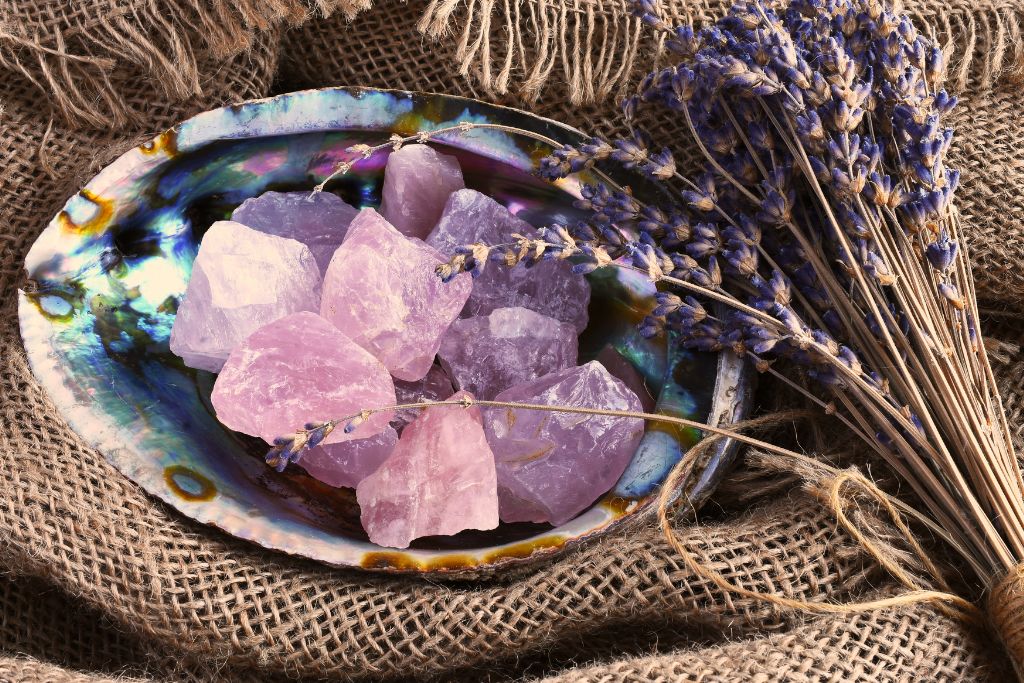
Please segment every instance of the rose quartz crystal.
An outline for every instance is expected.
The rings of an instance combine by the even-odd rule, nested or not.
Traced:
[[[265,233],[296,240],[306,245],[313,254],[321,273],[325,272],[333,253],[342,242],[348,226],[359,211],[348,204],[339,197],[328,192],[270,192],[245,200],[232,214],[232,220]]]
[[[611,374],[624,382],[627,387],[637,395],[641,402],[644,412],[650,412],[654,409],[656,402],[643,377],[629,361],[624,357],[611,345],[605,345],[595,359],[604,366]]]
[[[524,307],[573,325],[578,332],[587,326],[590,288],[586,278],[571,271],[572,265],[566,261],[544,260],[528,270],[523,263],[511,269],[499,263],[489,263],[475,280],[473,291],[463,313],[464,317],[486,315],[498,307]],[[514,215],[493,199],[474,190],[461,190],[451,195],[438,224],[426,239],[427,243],[439,251],[448,260],[457,247],[474,243],[494,245],[510,243],[516,233],[531,237],[537,237],[537,230]]]
[[[191,367],[218,372],[233,349],[255,330],[282,317],[301,311],[318,311],[321,291],[320,272],[308,247],[295,240],[265,234],[232,221],[218,221],[213,224],[203,237],[186,291],[177,311],[170,338],[170,349]]]
[[[352,222],[344,242],[335,253],[325,275],[321,314],[355,342],[377,357],[396,378],[409,381],[421,379],[430,369],[444,333],[463,307],[472,289],[472,277],[465,272],[446,284],[436,276],[434,269],[442,260],[441,255],[420,240],[403,236],[373,209],[364,209]]]
[[[385,431],[370,437],[314,447],[304,454],[299,462],[310,475],[323,482],[336,487],[354,487],[367,476],[373,473],[393,451],[398,441],[398,433],[389,426]]]
[[[428,235],[439,219],[450,194],[465,187],[460,167],[455,157],[442,154],[425,144],[411,144],[391,153],[387,161],[382,193],[381,213],[401,234],[422,239]]]
[[[521,307],[495,309],[489,315],[456,320],[443,337],[438,355],[442,365],[459,389],[469,391],[481,399],[491,399],[501,391],[555,371],[575,365],[577,361],[578,345],[575,329],[571,325]]]
[[[316,313],[302,312],[285,317],[260,328],[232,351],[214,385],[211,400],[219,420],[229,428],[262,438],[268,442],[303,428],[305,423],[344,418],[365,409],[394,405],[395,399],[394,384],[383,365]],[[326,437],[325,444],[372,436],[387,429],[392,412],[375,413],[348,435],[340,425]]]
[[[485,438],[479,408],[438,407],[425,410],[419,418],[407,426],[391,456],[372,474],[362,480],[356,489],[362,524],[372,542],[382,546],[405,548],[415,538],[437,535],[453,535],[465,529],[491,529],[498,525],[498,506],[494,456]],[[461,398],[466,392],[461,392],[452,398]]]
[[[563,524],[583,511],[617,482],[635,452],[643,433],[643,419],[493,407],[486,412],[487,437],[495,456],[501,519],[508,522],[524,521]],[[639,411],[642,406],[635,394],[595,360],[584,365],[561,370],[500,393],[494,400],[549,405]]]

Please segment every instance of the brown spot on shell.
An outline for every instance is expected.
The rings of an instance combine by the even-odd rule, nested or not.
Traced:
[[[559,548],[564,545],[567,539],[563,536],[549,535],[525,541],[500,548],[486,555],[483,559],[484,565],[506,559],[520,559],[527,558],[539,550],[554,548]]]
[[[74,233],[97,233],[108,227],[113,216],[114,210],[114,200],[104,198],[87,189],[79,191],[79,196],[96,207],[96,213],[92,218],[80,224],[73,221],[69,213],[65,210],[61,210],[56,219],[62,230]]]
[[[178,154],[177,141],[177,131],[173,129],[169,129],[151,140],[140,145],[139,148],[142,153],[148,155],[154,155],[163,152],[166,157],[172,158]]]
[[[361,560],[361,567],[368,569],[378,569],[406,571],[440,571],[473,568],[479,565],[472,556],[463,554],[454,554],[446,555],[426,561],[420,561],[405,553],[398,551],[375,551],[366,553]]]
[[[167,485],[174,494],[189,502],[211,501],[217,494],[216,486],[209,478],[185,466],[177,465],[164,468],[164,478]]]
[[[600,502],[601,506],[611,511],[616,518],[624,516],[630,512],[637,503],[636,499],[613,496],[608,496]]]

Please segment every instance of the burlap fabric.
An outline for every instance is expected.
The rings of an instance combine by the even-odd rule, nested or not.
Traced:
[[[1002,681],[1009,675],[992,640],[925,607],[849,617],[807,618],[724,593],[688,572],[655,529],[609,538],[517,580],[448,585],[339,571],[261,550],[190,522],[142,493],[69,430],[32,378],[17,334],[15,291],[24,254],[49,217],[91,173],[142,137],[208,106],[274,92],[330,84],[358,84],[453,92],[526,106],[593,131],[614,127],[613,97],[642,67],[659,57],[657,41],[635,33],[618,0],[499,0],[410,2],[383,0],[350,23],[344,12],[323,16],[332,7],[354,12],[359,5],[279,3],[234,3],[142,0],[36,1],[28,13],[23,2],[0,2],[0,246],[0,600],[0,680],[272,680],[278,678],[404,680],[420,677],[469,680],[562,677],[567,680]],[[910,2],[913,13],[932,19],[960,69],[953,76],[963,95],[956,153],[967,170],[961,192],[982,296],[997,310],[1019,311],[1024,303],[1022,116],[1013,77],[1020,58],[1019,13],[1015,3]],[[734,486],[718,495],[699,526],[681,530],[686,545],[710,566],[747,588],[810,600],[845,600],[887,589],[886,582],[813,499],[797,489],[766,488],[760,499],[747,478],[741,505]],[[1021,425],[1024,363],[1012,346],[998,369],[1015,429]],[[198,18],[196,7],[221,11],[220,35]],[[654,121],[662,135],[684,140],[676,121]],[[693,4],[697,16],[715,16],[725,2]],[[171,84],[181,65],[196,76],[185,88]],[[54,93],[71,84],[81,93],[66,102]],[[997,335],[1019,343],[1019,332],[1008,326]],[[609,63],[623,68],[603,77]]]

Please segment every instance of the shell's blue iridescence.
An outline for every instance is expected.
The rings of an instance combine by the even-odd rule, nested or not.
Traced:
[[[129,477],[188,516],[269,547],[339,565],[417,572],[474,572],[547,554],[601,531],[650,502],[650,495],[697,433],[650,427],[634,463],[612,495],[560,529],[521,524],[441,539],[424,539],[402,553],[379,548],[365,540],[352,492],[323,485],[293,466],[280,475],[263,464],[267,444],[228,431],[217,421],[208,400],[214,375],[185,367],[168,349],[169,332],[204,230],[215,220],[227,218],[236,205],[265,191],[310,189],[328,176],[354,143],[379,144],[396,132],[404,135],[465,121],[500,123],[531,130],[563,142],[578,141],[581,135],[562,125],[519,112],[463,99],[392,91],[326,88],[241,104],[201,114],[121,157],[76,194],[40,236],[25,261],[30,285],[19,295],[22,334],[34,372],[73,427]],[[651,387],[662,388],[658,410],[699,420],[707,418],[716,394],[717,357],[671,352],[665,338],[643,339],[634,326],[653,305],[653,285],[634,273],[607,270],[593,273],[592,323],[581,339],[582,358],[610,343],[636,366]],[[535,225],[570,221],[579,214],[572,203],[586,177],[549,183],[529,173],[549,148],[531,139],[489,129],[445,137],[444,151],[458,156],[469,186],[490,195]],[[378,204],[387,151],[361,161],[327,187],[357,207]],[[718,462],[728,462],[732,450],[722,447]]]

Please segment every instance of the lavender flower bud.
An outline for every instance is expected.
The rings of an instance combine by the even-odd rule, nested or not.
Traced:
[[[956,308],[959,310],[963,310],[967,304],[960,295],[958,289],[952,284],[947,282],[943,282],[938,285],[938,290],[941,296],[951,303]]]
[[[943,230],[938,240],[930,244],[926,249],[926,256],[932,267],[941,272],[945,272],[950,268],[954,261],[958,252],[958,242],[949,239],[948,235]]]

